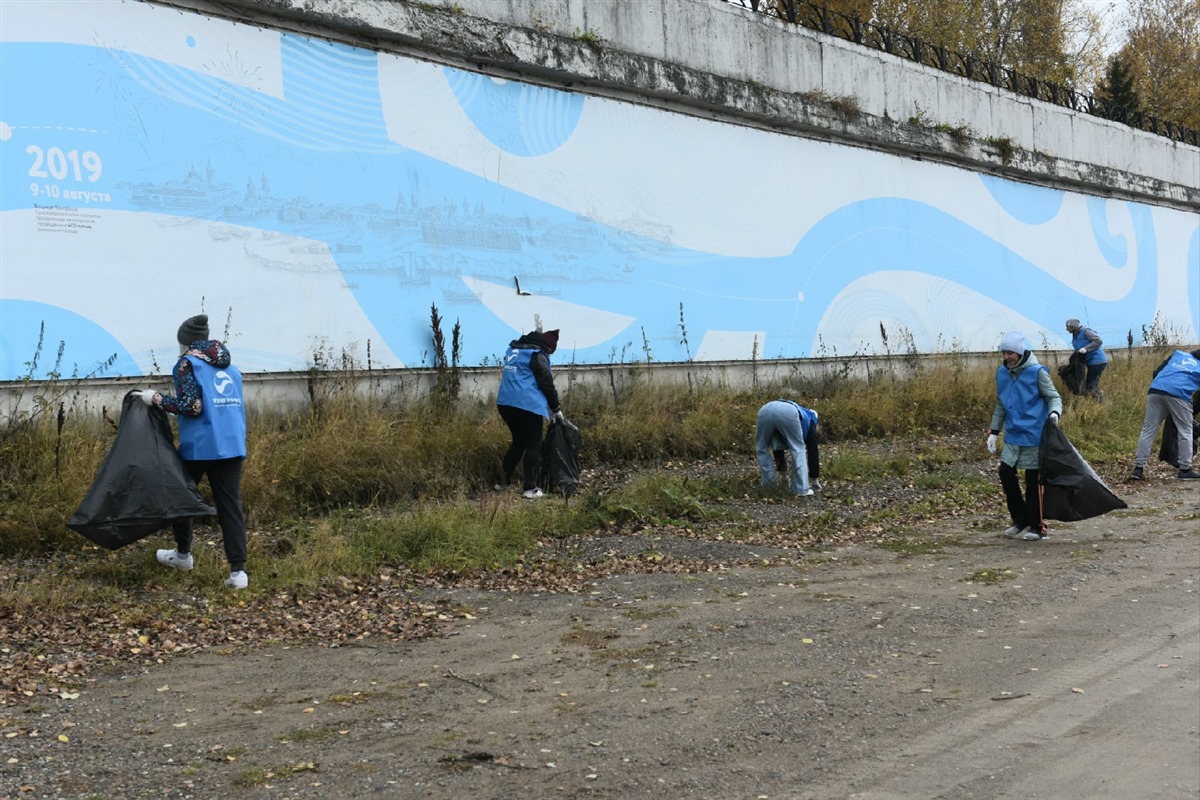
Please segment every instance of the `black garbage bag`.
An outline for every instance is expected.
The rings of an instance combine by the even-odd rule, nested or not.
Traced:
[[[1044,518],[1063,521],[1083,520],[1128,507],[1126,503],[1114,494],[1083,458],[1057,424],[1047,422],[1043,428],[1039,459],[1039,478],[1042,485],[1043,511]]]
[[[571,496],[578,486],[580,473],[579,456],[581,445],[581,437],[579,429],[567,420],[560,422],[551,422],[542,446],[542,479],[546,491],[561,494],[565,497]]]
[[[1178,464],[1179,459],[1178,440],[1178,429],[1172,417],[1168,416],[1163,427],[1162,439],[1159,451],[1159,460],[1167,463],[1174,467]]]
[[[1058,368],[1058,373],[1068,391],[1073,394],[1078,395],[1084,394],[1086,390],[1086,378],[1087,372],[1086,357],[1075,351],[1070,357],[1068,363]]]
[[[1159,451],[1159,460],[1169,464],[1173,467],[1177,466],[1179,462],[1178,441],[1178,429],[1172,417],[1167,416],[1163,429],[1162,440]],[[1200,443],[1200,390],[1192,396],[1193,427],[1192,432],[1192,447],[1193,457],[1197,452],[1197,447]]]
[[[124,398],[118,433],[88,492],[67,526],[97,544],[113,550],[146,537],[182,518],[215,514],[215,509],[207,504],[187,472],[175,446],[170,423],[164,410],[144,404],[133,391]]]

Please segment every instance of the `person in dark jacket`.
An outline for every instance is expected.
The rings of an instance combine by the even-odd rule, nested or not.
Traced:
[[[224,584],[238,591],[247,587],[247,537],[240,488],[246,451],[246,423],[241,372],[231,363],[231,356],[223,342],[209,338],[208,317],[199,314],[184,321],[176,333],[182,354],[173,369],[175,395],[164,395],[152,389],[141,390],[139,397],[148,405],[156,405],[178,418],[179,450],[186,470],[196,484],[207,474],[222,534],[224,550],[231,572]],[[159,549],[155,555],[161,564],[174,569],[191,570],[195,564],[191,549],[193,539],[191,518],[173,524],[175,549]]]
[[[1168,416],[1173,420],[1177,431],[1178,455],[1178,478],[1182,480],[1199,480],[1200,474],[1191,468],[1193,452],[1193,415],[1192,397],[1200,388],[1200,349],[1189,352],[1177,350],[1157,367],[1149,389],[1143,426],[1135,452],[1135,464],[1130,480],[1141,480],[1159,427]]]
[[[1086,365],[1086,377],[1082,393],[1088,395],[1101,402],[1105,399],[1099,388],[1100,377],[1107,365],[1108,360],[1102,346],[1103,342],[1100,336],[1092,329],[1083,325],[1078,319],[1073,318],[1066,321],[1066,330],[1072,334],[1072,346],[1075,352],[1083,358]]]
[[[1003,534],[1009,538],[1037,541],[1047,537],[1039,481],[1039,463],[1042,430],[1046,423],[1056,424],[1062,411],[1062,401],[1048,371],[1026,347],[1024,335],[1019,330],[1003,335],[1000,346],[1003,361],[996,373],[997,401],[993,411],[987,443],[988,452],[997,454],[998,436],[1003,428],[1004,437],[999,474],[1012,524]],[[1017,469],[1025,470],[1025,495],[1021,490]]]
[[[512,481],[519,463],[523,466],[523,498],[536,500],[544,495],[539,484],[544,419],[564,420],[554,382],[549,357],[556,351],[560,330],[534,331],[511,341],[504,357],[501,380],[497,398],[498,412],[510,430],[512,441],[502,461],[502,474],[496,488],[500,489]]]
[[[820,487],[818,480],[820,473],[819,460],[818,413],[791,400],[779,399],[764,404],[759,410],[756,421],[756,454],[760,469],[761,484],[765,486],[774,481],[779,474],[787,474],[787,453],[791,453],[792,467],[790,475],[790,488],[796,496],[810,496]]]

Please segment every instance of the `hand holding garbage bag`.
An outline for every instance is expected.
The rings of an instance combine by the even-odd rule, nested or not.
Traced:
[[[67,526],[95,543],[112,550],[137,541],[173,524],[180,519],[214,514],[216,510],[206,503],[188,474],[174,445],[174,438],[166,415],[161,409],[145,405],[141,393],[132,390],[124,399],[118,433],[88,492]]]

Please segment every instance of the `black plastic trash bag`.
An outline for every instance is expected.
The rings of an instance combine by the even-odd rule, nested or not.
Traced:
[[[571,496],[577,488],[580,474],[579,457],[581,445],[581,437],[579,429],[569,421],[551,422],[542,446],[542,477],[546,492],[560,493],[565,497]]]
[[[1076,352],[1070,356],[1068,363],[1058,368],[1058,373],[1068,391],[1073,394],[1078,395],[1084,394],[1086,390],[1086,378],[1087,372],[1086,357]]]
[[[1158,455],[1160,461],[1167,463],[1173,467],[1177,466],[1179,459],[1178,436],[1178,429],[1172,417],[1168,416],[1163,426],[1162,439]]]
[[[133,391],[125,396],[117,435],[88,492],[67,526],[97,544],[113,550],[146,537],[182,518],[215,514],[215,509],[207,504],[187,472],[175,446],[170,423],[164,410],[144,404]]]
[[[1047,422],[1043,428],[1039,460],[1040,480],[1042,486],[1043,518],[1064,521],[1078,521],[1101,515],[1114,510],[1128,508],[1127,504],[1113,493],[1083,458],[1057,425]]]

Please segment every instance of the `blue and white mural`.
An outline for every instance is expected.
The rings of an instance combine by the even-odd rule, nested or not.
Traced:
[[[246,372],[304,369],[320,349],[384,368],[430,363],[430,306],[463,330],[463,364],[492,363],[511,338],[537,324],[561,329],[559,361],[658,360],[774,358],[884,351],[879,326],[923,351],[991,349],[1005,329],[1022,328],[1035,346],[1067,347],[1063,320],[1078,316],[1114,345],[1156,318],[1193,342],[1200,327],[1200,215],[1046,189],[846,146],[806,140],[466,72],[420,61],[136,3],[6,0],[0,51],[0,381],[45,374],[62,342],[62,373],[86,374],[115,354],[107,375],[160,373],[173,359],[178,321],[204,309]],[[30,364],[44,328],[43,350],[36,370]]]

